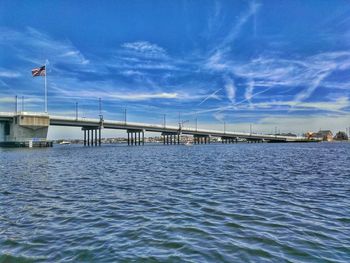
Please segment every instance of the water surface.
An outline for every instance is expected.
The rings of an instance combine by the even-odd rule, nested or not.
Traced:
[[[350,262],[350,143],[304,144],[254,144],[175,146],[146,146],[142,147],[108,146],[97,148],[85,148],[81,146],[58,146],[48,149],[0,149],[0,262],[55,262],[60,261],[93,262],[249,262]]]

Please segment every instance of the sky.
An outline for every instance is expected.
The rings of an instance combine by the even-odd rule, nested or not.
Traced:
[[[14,111],[14,99],[16,95],[21,99],[18,108],[22,109],[22,96],[25,111],[44,111],[44,77],[31,77],[31,69],[47,64],[48,106],[51,115],[75,116],[75,107],[78,102],[79,117],[99,117],[99,97],[102,101],[102,113],[105,119],[123,120],[126,108],[128,121],[162,124],[165,113],[167,123],[175,125],[179,119],[186,121],[185,127],[193,127],[197,117],[199,128],[222,129],[224,122],[230,131],[248,131],[252,125],[253,131],[268,133],[276,131],[301,133],[311,130],[330,129],[336,132],[350,126],[350,2],[346,0],[296,0],[284,1],[276,0],[264,1],[252,0],[208,1],[204,0],[190,1],[171,0],[147,1],[126,0],[114,1],[32,1],[0,0],[0,111]],[[55,128],[51,133],[56,137],[67,135],[65,129]]]

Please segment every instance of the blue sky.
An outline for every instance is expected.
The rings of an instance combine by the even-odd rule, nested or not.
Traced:
[[[31,69],[48,62],[49,112],[58,115],[74,116],[75,102],[79,102],[80,116],[98,117],[98,97],[103,99],[103,113],[106,119],[123,119],[123,109],[127,108],[129,121],[161,123],[165,113],[169,123],[176,123],[179,111],[183,120],[189,120],[188,126],[194,125],[196,116],[203,127],[219,128],[225,120],[232,130],[248,130],[251,122],[257,131],[270,132],[277,127],[283,131],[301,132],[312,129],[343,129],[350,126],[350,2],[337,0],[281,1],[124,1],[11,1],[1,0],[0,5],[0,111],[13,110],[14,96],[24,96],[25,110],[40,111],[44,109],[43,97],[44,87],[43,77],[31,78]]]

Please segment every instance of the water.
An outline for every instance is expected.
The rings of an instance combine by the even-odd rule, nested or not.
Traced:
[[[142,147],[106,146],[99,148],[84,148],[80,146],[59,146],[49,149],[0,149],[0,262],[55,262],[59,261],[90,262],[291,262],[350,262],[350,143],[311,143],[306,144],[255,144],[180,146],[146,146]]]

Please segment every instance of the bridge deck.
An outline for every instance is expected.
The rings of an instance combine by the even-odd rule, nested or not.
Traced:
[[[230,132],[228,131],[226,132],[214,130],[183,128],[181,130],[181,134],[192,135],[202,135],[218,137],[230,137],[234,138],[236,137],[254,140],[293,141],[299,141],[304,138],[298,137],[288,136],[274,135],[270,135],[254,133]],[[179,127],[173,126],[169,126],[157,125],[142,123],[127,122],[108,120],[103,120],[103,126],[105,129],[144,130],[149,132],[170,133],[179,133]],[[81,127],[99,127],[100,123],[100,119],[84,118],[79,118],[50,115],[50,126],[58,126]],[[7,113],[0,113],[0,121],[11,121],[15,114],[6,112]],[[35,115],[39,116],[44,114],[34,113],[25,113],[31,115]]]

